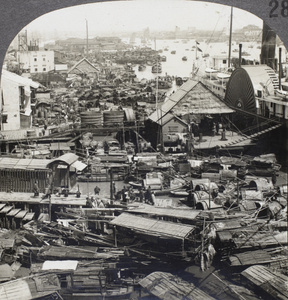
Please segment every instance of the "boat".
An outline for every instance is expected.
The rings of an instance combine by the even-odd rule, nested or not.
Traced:
[[[158,88],[161,89],[168,89],[172,87],[172,83],[166,80],[159,80],[158,83]]]
[[[222,72],[218,72],[220,73],[217,73],[217,79],[218,79],[220,80],[222,84],[228,82],[229,79],[231,75],[231,73]]]
[[[138,67],[138,71],[144,71],[146,68],[146,66],[144,65],[139,65]]]
[[[157,63],[159,64],[154,64],[152,67],[151,72],[154,73],[162,73],[162,68],[161,64]]]
[[[182,59],[182,61],[187,61],[187,56],[183,56]]]
[[[183,84],[183,80],[182,77],[177,77],[176,80],[176,84],[177,86],[181,86]]]
[[[175,197],[186,197],[190,194],[184,189],[180,189],[178,190],[174,190],[170,191],[170,194]]]
[[[143,187],[143,182],[139,181],[141,182],[137,181],[129,181],[128,184],[134,188],[138,189],[142,187]]]
[[[217,79],[217,75],[219,72],[218,70],[211,68],[207,68],[206,67],[205,72],[209,77],[211,79]]]

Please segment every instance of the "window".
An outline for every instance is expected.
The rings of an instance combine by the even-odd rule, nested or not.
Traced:
[[[34,61],[37,61],[37,58],[34,58]]]
[[[47,58],[43,57],[43,61],[46,61],[46,59]]]
[[[43,68],[43,71],[46,71],[46,68]]]
[[[20,97],[19,101],[20,107],[20,111],[23,111],[25,106],[25,93],[24,88],[25,87],[21,86],[19,88],[19,95]]]
[[[38,68],[35,68],[34,71],[37,72],[38,70]]]
[[[223,64],[226,64],[227,60],[225,60],[227,59],[223,60]]]
[[[2,123],[7,123],[7,118],[8,118],[7,114],[2,114]]]

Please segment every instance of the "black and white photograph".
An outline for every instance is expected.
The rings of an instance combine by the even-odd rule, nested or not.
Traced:
[[[288,0],[245,1],[219,0],[205,1],[167,0],[96,1],[82,0],[12,0],[8,3],[2,0],[3,6],[0,23],[0,58],[2,67],[0,83],[0,300],[40,299],[45,300],[191,300],[288,300],[288,226],[287,222],[288,172]]]

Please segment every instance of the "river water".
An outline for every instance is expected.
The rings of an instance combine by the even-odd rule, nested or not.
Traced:
[[[161,62],[162,66],[162,73],[158,74],[161,76],[169,75],[171,76],[190,77],[193,69],[193,62],[199,69],[200,75],[204,74],[204,70],[208,67],[212,67],[213,65],[212,58],[216,56],[224,56],[228,57],[229,48],[228,43],[212,43],[200,42],[197,46],[202,52],[196,49],[196,40],[175,39],[176,40],[159,40],[148,43],[147,46],[153,49],[162,50],[161,56],[165,55],[167,59],[166,62]],[[245,57],[259,62],[261,49],[259,49],[260,44],[256,42],[246,42],[242,44],[242,52],[246,52],[250,55]],[[151,72],[151,66],[149,66],[143,71],[138,71],[138,66],[135,66],[134,69],[138,79],[153,79],[158,75]],[[234,42],[232,44],[231,53],[232,57],[238,58],[239,54],[238,53],[239,45]],[[136,39],[135,47],[145,46],[145,44],[141,44],[141,41]],[[187,57],[187,61],[182,60],[183,55]],[[205,54],[210,56],[208,57],[201,57]],[[176,51],[176,53],[172,55],[171,51]],[[127,40],[122,40],[127,43]]]

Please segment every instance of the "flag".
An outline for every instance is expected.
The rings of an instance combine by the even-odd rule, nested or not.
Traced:
[[[202,51],[198,46],[197,49],[199,52],[203,52]]]

